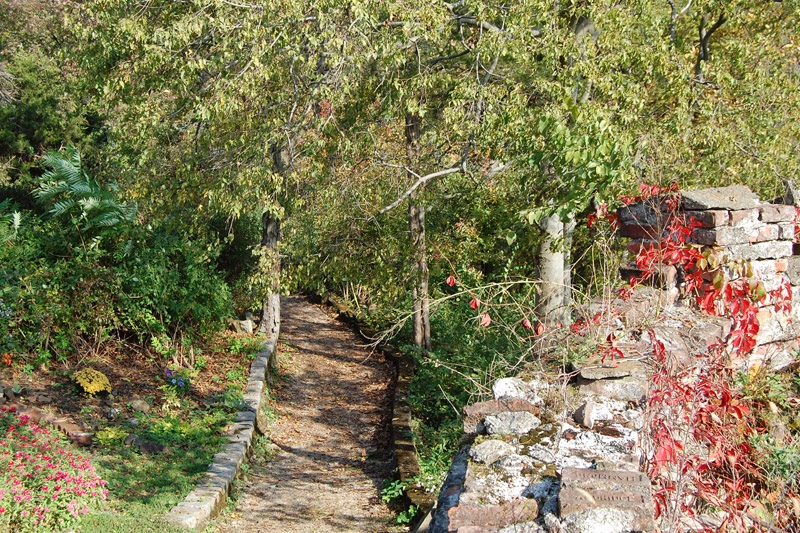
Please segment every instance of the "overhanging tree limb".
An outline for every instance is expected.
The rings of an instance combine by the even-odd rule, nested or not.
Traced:
[[[436,178],[463,171],[462,165],[457,167],[453,167],[428,174],[424,176],[420,176],[406,167],[402,167],[407,172],[418,178],[416,182],[399,197],[393,202],[380,210],[373,218],[381,215],[395,208],[403,202],[407,198],[413,194],[419,187]]]

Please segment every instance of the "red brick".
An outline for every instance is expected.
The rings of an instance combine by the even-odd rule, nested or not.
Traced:
[[[700,223],[700,227],[707,228],[713,228],[728,225],[731,216],[727,210],[709,210],[707,211],[686,211],[687,223],[689,218],[694,218],[695,221]]]
[[[729,224],[732,226],[744,225],[750,222],[754,222],[758,220],[759,213],[758,209],[745,209],[743,210],[730,211],[730,219]]]
[[[760,209],[760,220],[767,222],[791,222],[795,216],[795,207],[790,205],[770,204],[765,204]]]
[[[753,231],[750,236],[750,243],[754,244],[758,242],[762,242],[776,240],[780,237],[780,227],[771,223]]]
[[[486,416],[503,412],[529,412],[539,416],[541,410],[529,402],[521,399],[511,398],[510,399],[494,400],[472,404],[464,407],[462,411],[464,432],[467,434],[476,434],[480,425]]]
[[[535,499],[516,499],[509,502],[497,505],[459,505],[448,510],[449,522],[448,532],[469,531],[481,531],[473,528],[503,528],[514,524],[528,522],[536,519],[538,515],[538,506]]]
[[[642,248],[647,248],[650,246],[655,244],[654,241],[643,239],[637,239],[627,243],[627,249],[630,253],[637,256]]]
[[[645,225],[641,225],[634,222],[630,222],[624,223],[620,226],[620,236],[628,238],[641,239],[650,239],[652,240],[657,239],[664,233],[663,229]]]
[[[772,306],[760,309],[757,313],[757,318],[760,324],[765,324],[774,315],[774,311]]]

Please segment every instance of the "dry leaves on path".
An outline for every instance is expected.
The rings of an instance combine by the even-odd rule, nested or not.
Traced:
[[[228,532],[376,532],[399,531],[392,523],[393,513],[379,498],[382,480],[391,477],[393,466],[390,436],[393,365],[380,354],[361,347],[363,340],[347,326],[331,317],[324,308],[312,304],[306,299],[294,296],[282,299],[282,324],[280,345],[281,373],[274,386],[274,408],[278,416],[272,425],[269,437],[278,450],[272,460],[252,469],[239,496],[234,513],[218,520],[217,530]]]

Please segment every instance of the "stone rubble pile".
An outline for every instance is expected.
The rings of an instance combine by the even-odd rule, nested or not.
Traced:
[[[647,369],[642,361],[628,360],[617,366],[590,361],[579,370],[579,383],[562,390],[560,385],[536,379],[527,382],[517,378],[499,379],[493,386],[494,400],[471,405],[464,408],[464,432],[475,439],[457,455],[442,489],[429,531],[439,533],[515,532],[614,533],[654,530],[649,480],[639,471],[638,431],[642,429],[642,405],[648,377]]]
[[[464,432],[471,441],[455,458],[440,493],[428,531],[433,533],[476,532],[621,533],[655,531],[650,480],[639,470],[643,462],[639,447],[651,370],[648,366],[655,339],[660,341],[673,359],[686,362],[727,338],[733,325],[728,319],[706,315],[687,306],[681,284],[685,274],[672,266],[662,266],[652,281],[654,288],[638,287],[632,299],[595,302],[584,310],[589,317],[598,312],[613,316],[610,327],[620,340],[616,345],[626,356],[616,364],[594,355],[577,367],[569,383],[557,384],[538,379],[503,378],[493,385],[494,399],[464,408]],[[672,222],[698,221],[686,241],[734,261],[725,275],[733,280],[748,263],[768,292],[789,284],[793,293],[791,314],[778,313],[770,301],[759,303],[757,345],[752,355],[741,365],[765,364],[776,370],[795,364],[800,341],[800,248],[794,243],[796,206],[764,203],[744,185],[664,195],[628,204],[617,212],[621,236],[631,239],[627,247],[633,255],[670,237]],[[623,280],[641,274],[634,262],[621,268]]]

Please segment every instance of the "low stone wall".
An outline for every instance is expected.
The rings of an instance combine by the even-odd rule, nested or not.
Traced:
[[[613,319],[604,327],[618,337],[615,345],[625,357],[617,366],[596,356],[574,367],[570,376],[524,375],[498,380],[493,387],[494,399],[464,408],[464,433],[471,441],[458,452],[438,497],[431,524],[421,531],[437,533],[517,532],[577,533],[655,531],[650,480],[640,470],[643,462],[639,433],[645,424],[654,340],[660,340],[669,356],[684,361],[727,339],[732,321],[699,313],[686,303],[682,285],[684,272],[664,266],[654,280],[656,288],[638,287],[632,299],[596,302],[584,310],[588,316],[613,309]],[[627,248],[634,253],[669,236],[670,222],[694,220],[699,222],[686,241],[749,264],[768,292],[788,283],[793,291],[793,311],[788,317],[767,305],[760,305],[757,347],[745,364],[764,362],[777,369],[796,363],[800,321],[800,255],[794,255],[794,206],[764,203],[746,187],[735,186],[652,198],[628,205],[618,212],[621,236],[631,239]],[[624,279],[640,274],[634,262],[621,270]]]
[[[250,368],[250,372],[243,399],[248,409],[238,412],[232,425],[228,427],[228,441],[214,457],[208,471],[198,482],[195,489],[165,515],[166,521],[181,527],[194,530],[201,530],[225,507],[228,494],[242,464],[246,461],[256,432],[264,434],[268,428],[263,408],[266,404],[266,377],[269,360],[276,348],[274,339],[265,342],[264,347],[257,355]]]
[[[791,364],[800,332],[800,254],[794,242],[796,209],[794,205],[786,205],[763,202],[748,187],[737,185],[683,193],[677,210],[669,209],[667,196],[646,199],[626,206],[618,211],[621,236],[631,238],[627,248],[633,253],[668,236],[670,223],[679,218],[685,224],[692,220],[699,224],[687,238],[686,243],[719,250],[721,256],[747,261],[768,292],[774,290],[788,283],[793,293],[793,309],[790,314],[776,313],[772,304],[759,304],[758,318],[760,327],[756,340],[757,346],[749,360],[742,363],[749,365],[766,362],[773,368],[781,368]],[[665,266],[658,279],[662,288],[677,294],[682,274],[671,266]],[[639,272],[634,263],[623,268],[622,275],[625,279]],[[729,278],[735,277],[737,273],[728,271]]]
[[[592,360],[578,371],[579,380],[564,387],[557,381],[549,382],[542,377],[530,379],[504,378],[493,384],[493,400],[467,406],[464,411],[464,432],[475,439],[458,453],[440,493],[432,523],[428,530],[435,533],[458,532],[589,532],[600,523],[613,528],[607,531],[654,531],[649,480],[639,470],[638,432],[643,426],[643,401],[647,387],[648,373],[645,363],[635,356],[644,346],[622,346],[630,357],[615,368]]]

